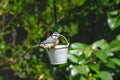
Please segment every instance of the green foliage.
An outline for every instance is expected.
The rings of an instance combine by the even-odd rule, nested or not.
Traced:
[[[113,30],[120,26],[120,19],[119,21],[120,15],[120,10],[113,10],[115,11],[108,12],[108,24],[112,30]]]
[[[113,75],[114,77],[117,73],[117,68],[120,67],[120,59],[117,57],[115,57],[117,51],[118,53],[120,50],[119,48],[112,50],[110,50],[114,48],[112,47],[111,49],[111,44],[117,45],[113,47],[116,48],[118,44],[120,45],[120,43],[119,43],[116,44],[117,41],[120,41],[116,38],[115,40],[110,43],[108,43],[103,39],[95,42],[91,45],[87,45],[80,43],[73,43],[70,47],[68,58],[69,58],[70,62],[74,63],[77,65],[72,65],[71,72],[71,76],[75,76],[80,75],[82,80],[89,80],[90,77],[94,78],[91,80],[97,80],[99,78],[102,80],[113,80]],[[85,57],[85,56],[87,52],[89,56],[89,51],[91,55],[89,57]],[[115,70],[113,71],[115,72],[111,72],[111,69]],[[90,51],[87,50],[89,47]],[[92,76],[89,76],[90,75]]]
[[[54,31],[53,26],[54,28],[54,22],[53,7],[52,0],[0,0],[0,80],[119,80],[120,68],[120,34],[120,19],[120,11],[119,7],[120,3],[120,0],[91,0],[56,0],[57,6],[57,12],[59,33],[60,33],[66,36],[71,45],[69,47],[68,62],[69,63],[57,66],[52,66],[49,61],[48,56],[44,48],[37,47],[35,48],[31,46],[38,44],[50,35]]]
[[[94,76],[97,77],[103,80],[113,80],[112,76],[109,72],[105,71],[102,71],[100,72],[96,75]]]
[[[3,80],[2,76],[0,76],[0,80]]]

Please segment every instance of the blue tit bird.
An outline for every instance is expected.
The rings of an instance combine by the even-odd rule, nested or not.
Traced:
[[[45,41],[41,42],[40,46],[46,48],[44,49],[49,49],[54,47],[59,43],[59,39],[60,35],[58,32],[54,32],[51,36],[46,39]]]

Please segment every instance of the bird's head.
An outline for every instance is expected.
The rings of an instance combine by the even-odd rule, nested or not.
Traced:
[[[54,32],[52,35],[53,38],[58,39],[60,35],[58,32]]]

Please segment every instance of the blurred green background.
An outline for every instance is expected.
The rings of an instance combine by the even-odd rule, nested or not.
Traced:
[[[56,65],[58,66],[51,65],[47,54],[45,49],[38,47],[34,48],[30,46],[38,44],[49,36],[54,30],[53,0],[0,0],[0,80],[119,80],[120,78],[120,6],[120,0],[56,0],[57,8],[58,24],[59,32],[67,38],[70,43],[68,57],[68,63],[61,65]]]

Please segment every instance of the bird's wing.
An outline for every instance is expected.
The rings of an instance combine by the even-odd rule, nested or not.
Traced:
[[[56,43],[56,40],[54,39],[50,36],[50,37],[41,43],[46,44],[47,44],[54,43],[52,44]]]

